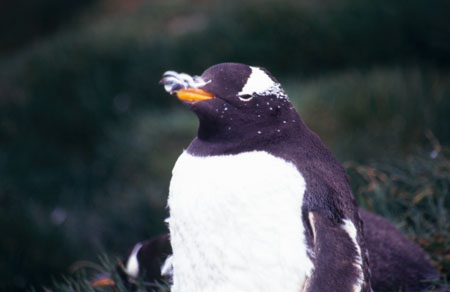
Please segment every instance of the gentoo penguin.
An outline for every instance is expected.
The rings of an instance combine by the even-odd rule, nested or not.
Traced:
[[[309,130],[295,111],[278,82],[265,69],[238,64],[220,64],[207,69],[200,78],[168,71],[162,80],[167,91],[175,95],[198,115],[200,122],[198,135],[178,160],[174,169],[168,203],[170,210],[169,224],[173,254],[163,266],[164,273],[173,268],[173,291],[370,291],[371,283],[375,291],[425,291],[429,285],[421,280],[436,279],[436,274],[422,250],[406,238],[387,221],[364,210],[358,211],[343,169],[317,136]],[[169,238],[165,236],[136,245],[126,261],[125,272],[132,278],[146,270],[148,265],[154,270],[154,263],[160,263],[170,248]],[[153,272],[145,275],[148,280],[160,279],[160,274]],[[162,245],[165,251],[161,257]],[[372,260],[369,265],[368,253]]]
[[[198,116],[199,122],[198,134],[178,159],[173,169],[168,198],[170,239],[173,251],[173,292],[282,291],[286,292],[313,291],[371,291],[368,257],[361,219],[343,167],[314,133],[305,125],[276,79],[266,69],[234,63],[224,63],[210,67],[200,76],[193,77],[171,71],[165,73],[162,82],[169,93],[173,94]]]
[[[157,236],[143,242],[138,242],[130,251],[123,264],[122,269],[125,274],[122,274],[122,278],[130,280],[137,279],[139,275],[144,275],[144,279],[151,279],[151,281],[161,281],[164,275],[169,273],[171,268],[170,263],[167,259],[172,253],[168,234]],[[167,268],[163,268],[165,263]],[[124,277],[126,274],[127,278]]]
[[[170,262],[168,259],[172,253],[169,238],[169,234],[163,234],[144,241],[136,243],[129,251],[125,257],[117,260],[116,270],[118,277],[124,286],[128,288],[134,288],[135,284],[141,279],[146,283],[155,283],[164,281],[164,276],[169,276],[171,267]],[[116,286],[116,282],[110,274],[105,272],[96,275],[91,281],[91,286],[95,287]],[[131,289],[130,290],[135,291],[135,289]]]

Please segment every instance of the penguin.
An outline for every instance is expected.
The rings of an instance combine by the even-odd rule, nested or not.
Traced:
[[[122,271],[128,276],[128,280],[136,280],[140,274],[143,274],[145,279],[151,279],[151,281],[161,281],[165,275],[169,275],[171,266],[169,258],[172,253],[168,234],[164,234],[159,236],[156,236],[143,242],[139,242],[135,244],[128,254],[122,266]]]
[[[138,290],[136,285],[139,280],[151,287],[157,284],[166,282],[170,276],[171,271],[170,258],[172,251],[169,239],[169,234],[162,234],[141,242],[136,243],[128,252],[125,257],[118,258],[115,268],[116,278],[120,281],[122,285],[132,291]],[[106,272],[94,275],[90,282],[91,287],[114,287],[118,284],[110,273]]]
[[[264,68],[235,63],[224,63],[210,67],[199,77],[168,70],[161,81],[166,91],[175,96],[198,116],[199,124],[197,135],[175,164],[169,189],[168,205],[170,216],[167,221],[170,234],[135,246],[127,259],[124,269],[130,281],[151,266],[152,273],[144,274],[149,281],[161,279],[161,274],[155,273],[154,267],[173,250],[161,269],[163,274],[172,278],[172,291],[312,291],[403,291],[428,291],[430,284],[423,280],[437,280],[437,274],[422,250],[406,238],[387,220],[363,210],[358,209],[342,166],[321,141],[304,123],[292,105],[278,81]]]
[[[298,114],[278,81],[264,68],[235,63],[222,63],[209,68],[200,76],[193,77],[171,71],[165,73],[161,81],[166,89],[197,115],[199,122],[198,134],[175,163],[169,189],[168,203],[169,213],[168,224],[172,249],[173,292],[278,291],[293,292],[314,291],[371,292],[371,283],[367,250],[360,216],[344,169],[315,133],[308,128]]]

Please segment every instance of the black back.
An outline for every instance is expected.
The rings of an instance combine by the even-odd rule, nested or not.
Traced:
[[[210,81],[203,89],[216,95],[215,99],[188,105],[197,115],[200,123],[197,137],[192,142],[187,150],[191,155],[202,156],[235,154],[252,151],[264,151],[293,163],[303,176],[306,182],[306,190],[303,201],[303,222],[307,229],[306,239],[309,246],[313,247],[313,232],[307,216],[309,212],[318,211],[332,222],[337,229],[345,218],[352,220],[358,231],[358,244],[363,252],[362,256],[365,279],[370,279],[361,221],[358,214],[358,210],[344,169],[322,142],[319,137],[308,128],[298,114],[284,93],[272,94],[261,94],[255,93],[253,99],[247,102],[243,102],[239,99],[238,94],[250,76],[251,70],[247,65],[227,63],[213,66],[205,71],[202,76],[205,80]],[[332,246],[340,241],[338,237],[331,238],[325,244]],[[336,278],[336,282],[340,283],[341,275],[328,275]],[[333,249],[325,249],[324,252],[333,253]],[[350,259],[354,251],[348,251]]]
[[[395,257],[393,253],[385,253],[379,248],[380,240],[374,240],[378,236],[386,238],[388,234],[395,237],[389,243],[394,246],[400,232],[387,228],[388,232],[380,234],[375,231],[378,218],[363,214],[370,223],[368,232],[364,233],[361,219],[344,169],[322,142],[319,137],[308,128],[293,107],[279,84],[275,83],[274,87],[265,92],[254,92],[249,96],[240,96],[242,90],[252,74],[252,68],[246,65],[233,63],[226,63],[213,66],[205,71],[201,76],[207,84],[201,88],[215,95],[214,99],[198,102],[183,102],[195,112],[200,121],[198,134],[187,149],[190,154],[197,156],[228,155],[252,151],[264,151],[294,164],[306,181],[306,190],[303,200],[302,211],[307,243],[311,249],[320,249],[321,253],[315,260],[323,263],[315,267],[311,291],[323,291],[323,287],[341,287],[335,291],[347,291],[355,281],[357,271],[351,264],[348,271],[330,268],[330,264],[338,266],[347,259],[354,259],[357,254],[356,247],[349,240],[348,235],[342,228],[343,219],[351,220],[358,232],[357,241],[361,252],[364,280],[363,291],[370,291],[370,274],[364,234],[371,238],[370,248],[376,253],[375,258],[374,274],[378,287],[383,290],[386,286],[382,279],[387,273],[386,265],[394,264],[399,266],[389,271],[397,272],[403,264],[400,257]],[[326,233],[314,239],[314,231],[307,214],[314,214],[318,216],[313,228],[322,230]],[[417,263],[425,263],[426,269],[416,268],[416,275],[424,276],[431,270],[426,258],[420,258]],[[408,281],[417,282],[402,275],[393,287],[404,287]],[[390,254],[390,260],[385,265],[377,259]],[[403,244],[399,245],[408,248],[415,245],[401,239]],[[261,68],[273,82],[278,82],[265,69]],[[412,254],[400,253],[407,258],[411,259]],[[414,284],[409,287],[420,288]],[[342,257],[335,255],[340,252]]]

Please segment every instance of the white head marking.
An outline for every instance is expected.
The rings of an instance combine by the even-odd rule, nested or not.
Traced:
[[[265,71],[257,67],[250,67],[252,72],[248,78],[246,83],[242,89],[238,94],[238,97],[256,94],[262,96],[275,95],[279,99],[284,98],[286,100],[287,96],[284,92],[279,83],[275,82]]]
[[[246,83],[242,89],[238,94],[239,96],[244,95],[251,95],[254,93],[260,93],[264,92],[268,90],[275,85],[275,83],[264,71],[259,68],[255,67],[250,67],[252,72],[251,73]]]

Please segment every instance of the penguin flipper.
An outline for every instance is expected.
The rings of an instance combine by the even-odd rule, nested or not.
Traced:
[[[310,277],[306,284],[306,292],[334,291],[339,292],[359,291],[366,292],[370,291],[370,282],[365,276],[361,254],[361,250],[356,239],[357,232],[355,227],[351,221],[346,219],[338,221],[325,211],[313,211],[308,214],[309,221],[313,235],[313,244],[312,249],[314,268]]]

